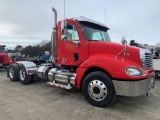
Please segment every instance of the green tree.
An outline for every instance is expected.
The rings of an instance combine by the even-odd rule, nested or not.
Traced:
[[[23,47],[21,45],[17,45],[14,49],[17,53],[18,52],[22,51]]]

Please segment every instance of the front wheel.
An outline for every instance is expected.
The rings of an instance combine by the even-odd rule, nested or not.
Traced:
[[[89,103],[95,106],[100,107],[105,107],[111,105],[114,101],[116,97],[115,89],[113,84],[112,81],[111,77],[105,73],[100,71],[95,71],[97,72],[93,72],[86,76],[82,85],[82,89],[84,96]]]

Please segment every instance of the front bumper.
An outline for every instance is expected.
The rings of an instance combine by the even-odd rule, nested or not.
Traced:
[[[130,96],[134,97],[144,95],[142,94],[147,94],[151,88],[154,88],[155,84],[155,75],[154,75],[150,77],[149,78],[137,81],[123,81],[113,80],[113,82],[115,89],[117,95],[126,96]]]

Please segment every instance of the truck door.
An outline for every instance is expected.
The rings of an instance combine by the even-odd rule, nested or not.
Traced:
[[[78,31],[75,23],[71,22],[69,23],[67,23],[67,38],[66,40],[62,40],[62,37],[60,41],[58,39],[58,58],[57,63],[62,65],[69,66],[78,66],[82,61],[81,56],[82,58],[82,54],[81,54],[83,46],[79,36],[79,31]],[[61,32],[63,35],[63,30]],[[87,51],[86,52],[87,54]]]

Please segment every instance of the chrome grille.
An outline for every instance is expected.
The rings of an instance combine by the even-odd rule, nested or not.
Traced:
[[[153,55],[150,53],[145,53],[145,68],[148,69],[152,68],[153,66]]]
[[[2,57],[0,57],[0,63],[3,63],[4,62],[4,58]]]

